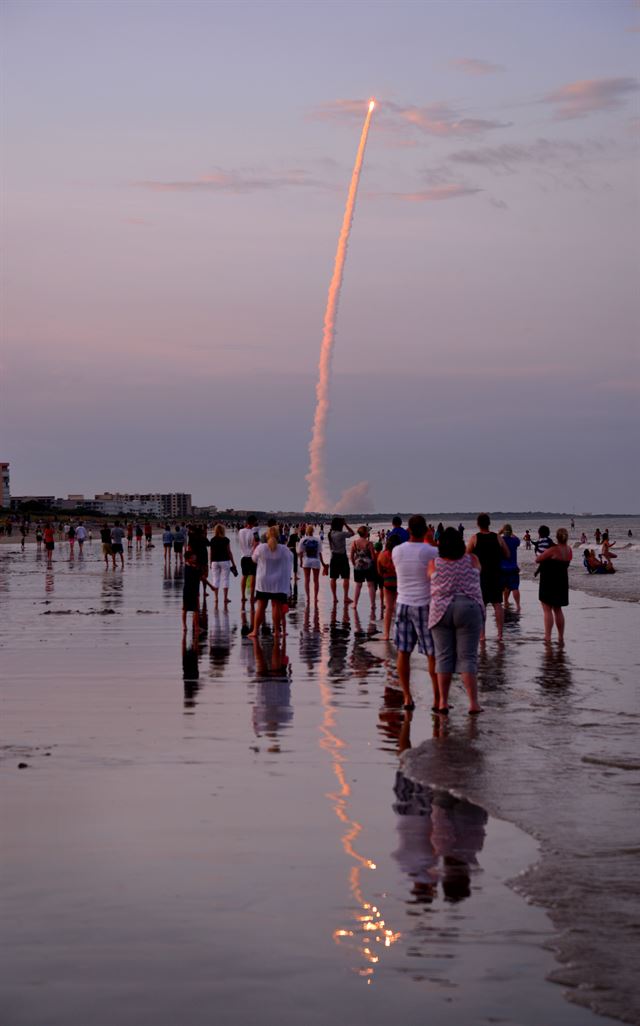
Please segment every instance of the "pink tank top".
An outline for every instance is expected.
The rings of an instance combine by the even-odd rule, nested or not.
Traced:
[[[463,595],[477,602],[484,613],[484,604],[480,584],[480,572],[474,565],[471,554],[465,554],[460,560],[450,561],[437,556],[435,560],[435,572],[431,579],[431,596],[428,625],[430,628],[441,620],[454,597],[458,595]]]

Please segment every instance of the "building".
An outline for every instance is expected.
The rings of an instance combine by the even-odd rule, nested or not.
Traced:
[[[95,495],[95,501],[102,503],[102,512],[109,513],[136,513],[143,516],[166,517],[170,519],[178,519],[191,516],[192,512],[192,498],[190,493],[118,493],[104,492]]]
[[[54,496],[34,495],[26,495],[22,496],[15,496],[10,499],[9,504],[12,511],[19,511],[24,506],[29,505],[33,508],[50,509],[55,507],[56,501]]]
[[[10,464],[7,462],[2,462],[0,465],[0,470],[2,482],[1,505],[4,508],[9,508],[11,500],[10,493],[10,475],[9,468]]]

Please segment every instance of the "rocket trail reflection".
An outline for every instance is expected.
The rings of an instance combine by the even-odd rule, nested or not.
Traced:
[[[389,927],[380,908],[365,898],[364,889],[367,885],[361,879],[363,872],[376,870],[375,862],[358,852],[354,846],[356,840],[362,829],[362,824],[349,815],[348,800],[351,796],[351,789],[345,775],[346,758],[345,753],[346,744],[337,734],[335,711],[331,703],[331,692],[327,679],[327,659],[320,660],[318,680],[323,710],[323,718],[319,728],[321,736],[319,746],[329,757],[339,786],[335,791],[326,793],[326,797],[331,801],[336,815],[345,828],[340,840],[345,853],[352,862],[348,876],[349,889],[357,908],[353,912],[353,924],[335,930],[332,936],[337,945],[346,944],[357,950],[361,958],[353,971],[371,983],[384,950],[398,941],[402,935]]]

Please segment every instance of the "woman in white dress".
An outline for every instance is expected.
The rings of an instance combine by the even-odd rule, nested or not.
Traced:
[[[253,552],[252,557],[257,567],[255,598],[255,618],[253,628],[248,637],[256,637],[264,621],[267,604],[271,601],[274,633],[276,637],[285,627],[285,616],[287,611],[293,562],[293,556],[290,550],[284,545],[279,544],[279,529],[276,525],[268,528],[265,542],[258,545]]]

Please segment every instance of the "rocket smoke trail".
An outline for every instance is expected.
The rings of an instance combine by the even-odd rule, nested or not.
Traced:
[[[306,477],[308,484],[308,494],[305,511],[326,511],[331,507],[326,488],[325,448],[326,440],[326,427],[329,408],[329,394],[331,363],[335,339],[337,313],[348,243],[352,224],[357,193],[371,118],[376,103],[371,99],[368,107],[353,170],[337,247],[332,278],[329,286],[319,363],[316,391],[316,406],[311,441],[309,447],[310,460],[309,471]]]

